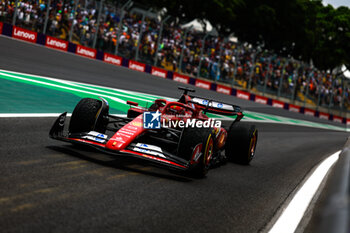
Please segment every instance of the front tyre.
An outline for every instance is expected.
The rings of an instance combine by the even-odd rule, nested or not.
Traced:
[[[69,131],[71,133],[79,133],[92,131],[96,131],[101,133],[105,133],[108,122],[108,117],[109,109],[108,104],[105,104],[100,100],[89,98],[83,98],[76,106],[73,112],[70,120]]]
[[[241,122],[236,122],[231,125],[228,131],[228,136],[225,147],[225,152],[226,156],[230,161],[241,164],[248,165],[253,158],[255,154],[258,137],[258,131],[254,125],[248,124]]]
[[[190,162],[191,168],[189,172],[191,176],[193,176],[197,178],[201,178],[205,177],[207,173],[210,166],[210,162],[213,156],[214,152],[214,143],[215,137],[210,128],[184,128],[182,134],[179,144],[177,156],[182,158]]]

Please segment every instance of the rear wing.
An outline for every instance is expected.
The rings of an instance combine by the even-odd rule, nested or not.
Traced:
[[[191,97],[190,103],[194,104],[199,108],[203,109],[204,112],[214,113],[222,115],[229,115],[231,116],[238,115],[242,114],[241,107],[234,105],[204,98],[200,97],[193,96],[189,96]]]

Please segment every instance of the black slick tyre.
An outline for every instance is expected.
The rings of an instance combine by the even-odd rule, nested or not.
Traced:
[[[184,128],[182,134],[179,144],[178,151],[177,155],[185,160],[190,161],[191,167],[189,171],[189,175],[197,178],[201,178],[205,177],[208,171],[210,165],[210,161],[214,153],[214,143],[215,137],[213,133],[211,128]]]
[[[79,133],[92,131],[96,131],[101,133],[105,133],[108,122],[108,114],[109,110],[108,105],[104,105],[101,100],[94,99],[90,98],[84,98],[77,104],[73,112],[70,120],[69,131],[71,133]]]
[[[225,147],[225,154],[228,159],[233,162],[240,164],[248,165],[254,157],[258,138],[258,131],[254,125],[249,124],[241,122],[236,122],[231,125],[228,131],[228,136]]]

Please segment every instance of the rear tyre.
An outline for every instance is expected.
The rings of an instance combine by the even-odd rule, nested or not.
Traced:
[[[236,122],[231,125],[228,131],[228,136],[225,147],[225,152],[226,156],[230,161],[241,164],[248,165],[254,157],[257,143],[258,135],[258,131],[254,125],[252,125],[240,122]]]
[[[187,161],[191,161],[191,167],[189,171],[189,175],[197,178],[201,178],[205,177],[208,171],[210,164],[211,159],[214,153],[214,142],[215,138],[212,132],[212,129],[204,128],[183,128],[182,136],[180,140],[179,147],[177,155]],[[200,156],[200,157],[194,160],[196,150]]]
[[[103,105],[101,100],[94,99],[90,98],[84,98],[77,104],[73,112],[70,120],[69,131],[71,133],[78,133],[92,131],[96,131],[101,133],[105,133],[108,122],[108,116],[109,110],[108,105]]]

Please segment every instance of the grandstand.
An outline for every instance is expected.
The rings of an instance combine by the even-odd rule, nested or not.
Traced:
[[[53,0],[44,1],[30,0],[18,1],[2,1],[0,7],[0,21],[7,23],[102,51],[190,76],[205,79],[231,87],[297,105],[310,108],[315,110],[344,116],[350,109],[349,85],[347,79],[337,70],[331,72],[319,70],[311,64],[307,64],[291,57],[281,57],[271,51],[266,50],[263,45],[255,47],[241,41],[234,41],[219,35],[215,30],[209,31],[196,29],[189,27],[180,27],[186,22],[179,22],[171,16],[167,16],[164,12],[154,12],[150,9],[146,9],[129,1],[124,5],[115,6],[109,2],[88,0],[73,1]]]

